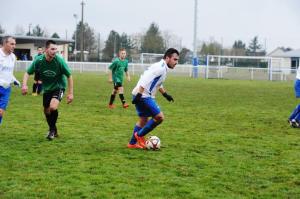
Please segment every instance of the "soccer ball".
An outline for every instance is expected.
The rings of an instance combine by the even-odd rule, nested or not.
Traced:
[[[150,136],[146,141],[146,147],[147,149],[158,150],[160,149],[161,145],[160,139],[156,136]]]

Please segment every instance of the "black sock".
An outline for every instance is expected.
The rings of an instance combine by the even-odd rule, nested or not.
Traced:
[[[42,84],[39,84],[38,82],[37,87],[37,94],[40,94],[42,90]]]
[[[50,129],[53,130],[57,130],[56,125],[57,120],[58,116],[58,110],[54,110],[56,111],[52,111],[51,114],[51,124]]]
[[[34,83],[33,82],[32,93],[35,93],[37,89],[37,85],[38,84]]]
[[[109,104],[112,105],[115,99],[115,95],[113,94],[111,94],[110,100]]]
[[[49,127],[49,131],[51,128],[51,113],[49,114],[45,113],[45,118],[46,116],[47,123]]]
[[[119,94],[120,99],[123,105],[124,103],[125,105],[125,101],[126,102],[123,94],[121,94],[123,93]]]

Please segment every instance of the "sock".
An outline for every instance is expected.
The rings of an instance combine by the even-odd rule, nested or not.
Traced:
[[[134,136],[134,133],[137,132],[142,129],[142,128],[136,125],[135,125],[131,139],[129,143],[132,144],[136,144],[137,142],[137,141]]]
[[[0,126],[2,122],[2,116],[0,116]]]
[[[56,130],[57,128],[56,129],[56,124],[58,116],[58,110],[54,110],[56,111],[52,111],[51,114],[51,121],[50,125],[51,123],[50,129],[52,130]]]
[[[42,84],[37,84],[37,94],[40,94],[42,90]]]
[[[289,120],[295,119],[295,118],[298,114],[300,111],[300,104],[298,104],[292,113],[289,118]]]
[[[111,94],[109,105],[112,105],[115,99],[115,95],[113,94]]]
[[[32,93],[36,93],[37,89],[37,85],[38,84],[34,83],[33,82]]]
[[[152,119],[150,120],[149,120],[145,126],[140,130],[139,129],[138,136],[142,137],[143,136],[144,136],[154,129],[154,128],[160,124],[162,122],[156,122]]]
[[[46,114],[45,112],[45,116],[47,121],[48,127],[49,125],[49,131],[51,128],[51,112],[50,114]]]
[[[123,104],[125,104],[126,100],[125,102],[124,94],[122,93],[120,93],[119,96],[122,103]]]

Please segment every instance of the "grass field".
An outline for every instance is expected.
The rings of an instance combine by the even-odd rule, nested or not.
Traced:
[[[175,103],[169,103],[162,96],[157,96],[158,102],[167,119],[150,134],[160,136],[163,148],[159,151],[150,151],[127,149],[126,146],[137,118],[134,107],[130,106],[127,110],[121,108],[119,98],[117,102],[117,108],[113,110],[106,109],[111,89],[106,76],[98,74],[74,74],[75,88],[75,98],[73,104],[67,106],[65,98],[60,107],[58,125],[60,137],[50,142],[45,139],[47,127],[42,111],[42,97],[22,96],[19,89],[14,88],[8,108],[0,130],[0,198],[171,198],[189,199],[196,198],[300,198],[300,129],[291,129],[285,121],[297,103],[294,97],[292,82],[247,81],[194,79],[169,76],[164,86],[175,99]],[[126,98],[130,101],[130,93],[136,82],[138,77],[134,77],[131,83],[125,82]],[[23,75],[18,73],[19,78]]]

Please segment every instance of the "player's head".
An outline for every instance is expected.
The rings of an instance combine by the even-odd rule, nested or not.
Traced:
[[[119,51],[119,58],[123,60],[124,58],[125,60],[126,54],[126,49],[125,48],[121,48]]]
[[[54,58],[54,55],[55,57],[57,51],[57,47],[56,42],[52,40],[48,40],[46,43],[45,54],[46,52],[46,54],[50,59]]]
[[[37,49],[37,51],[39,55],[43,53],[43,48],[39,46]]]
[[[2,47],[6,54],[7,53],[9,54],[13,52],[16,46],[16,41],[14,37],[10,36],[4,36],[2,40],[2,43],[3,47]]]
[[[163,58],[165,61],[168,67],[172,69],[175,67],[178,62],[179,58],[179,53],[176,49],[172,48],[169,48],[165,53]]]

